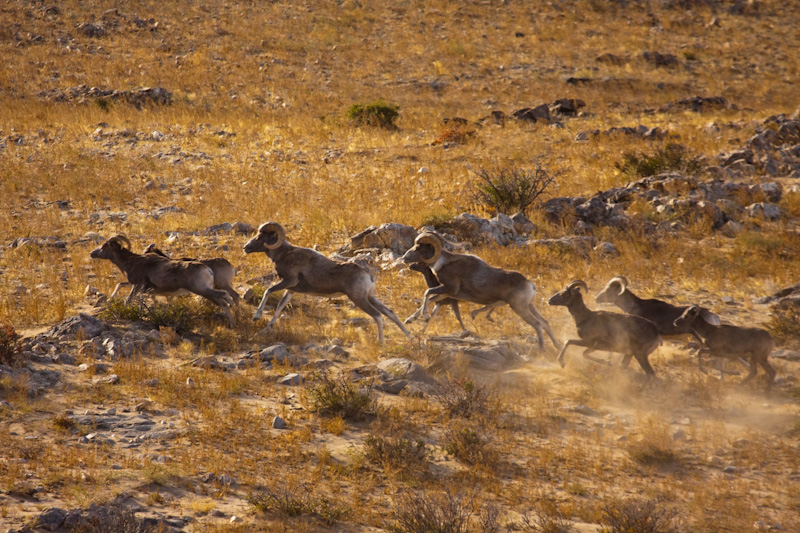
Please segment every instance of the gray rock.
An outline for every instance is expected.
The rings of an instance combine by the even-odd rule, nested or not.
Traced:
[[[262,362],[269,362],[282,363],[291,356],[287,349],[285,344],[279,343],[263,349],[259,352],[259,356]]]
[[[299,374],[295,373],[291,373],[284,376],[277,381],[278,384],[291,386],[298,385],[302,384],[304,381],[303,377]]]
[[[48,507],[36,517],[32,527],[35,529],[43,529],[49,531],[54,531],[59,529],[63,524],[68,513],[63,509],[52,507]]]
[[[732,220],[729,220],[719,228],[720,232],[727,237],[733,238],[743,231],[743,226],[742,224]]]
[[[342,250],[343,254],[348,251],[353,252],[366,249],[388,249],[397,254],[402,255],[413,246],[417,234],[417,230],[410,226],[394,223],[385,223],[378,227],[372,226],[366,229],[360,233],[351,237],[351,243]]]
[[[400,379],[396,379],[391,381],[384,381],[377,383],[374,387],[380,391],[395,395],[400,393],[402,391],[407,387],[409,382],[406,380]]]
[[[762,218],[768,220],[777,220],[781,218],[782,214],[781,208],[779,206],[772,204],[763,202],[759,202],[750,205],[745,208],[747,215],[754,218]]]
[[[64,353],[59,353],[54,356],[53,361],[56,363],[66,365],[74,366],[76,363],[76,359],[71,355]]]
[[[280,417],[276,415],[273,419],[272,424],[272,428],[282,430],[282,429],[286,429],[286,424],[284,420]]]
[[[409,381],[415,381],[430,384],[436,384],[436,380],[428,374],[422,366],[415,362],[404,358],[391,358],[377,363],[377,368],[380,373],[385,373],[390,377],[396,379],[403,379]]]
[[[574,412],[588,416],[599,416],[599,413],[593,409],[585,405],[580,405],[570,409]]]
[[[725,466],[722,470],[723,473],[730,474],[734,474],[738,472],[738,468],[732,465],[727,465],[729,466]]]
[[[105,328],[105,324],[98,319],[90,315],[84,313],[80,313],[63,321],[45,332],[44,336],[51,338],[59,338],[67,340],[73,339],[80,334],[84,339],[89,339],[100,335]]]
[[[619,251],[612,243],[608,242],[603,242],[594,247],[594,251],[599,253],[602,255],[615,257],[620,255]]]

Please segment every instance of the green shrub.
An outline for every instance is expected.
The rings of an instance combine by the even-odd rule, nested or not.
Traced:
[[[181,299],[169,304],[162,304],[155,302],[150,305],[136,303],[126,304],[123,299],[114,299],[108,301],[106,309],[100,313],[100,317],[107,320],[140,321],[145,322],[156,328],[165,327],[173,328],[177,334],[183,334],[191,331],[197,320],[197,314],[188,301]]]
[[[388,104],[380,100],[367,104],[354,104],[348,109],[347,116],[354,124],[380,127],[388,129],[396,129],[395,123],[399,116],[399,106]]]
[[[475,171],[477,182],[472,186],[473,200],[493,212],[508,214],[513,214],[519,212],[525,214],[528,209],[557,178],[564,174],[563,170],[552,171],[545,166],[539,157],[534,162],[532,168],[522,168],[514,165],[491,168],[481,168]]]
[[[677,143],[667,143],[663,148],[659,148],[652,154],[626,152],[623,156],[623,162],[615,165],[622,173],[637,177],[646,177],[670,171],[678,171],[693,175],[704,168],[699,158],[690,155],[686,147]]]

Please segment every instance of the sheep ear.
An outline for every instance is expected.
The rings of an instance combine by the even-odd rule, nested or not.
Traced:
[[[701,309],[700,314],[704,321],[711,325],[719,326],[721,322],[719,316],[705,309]]]

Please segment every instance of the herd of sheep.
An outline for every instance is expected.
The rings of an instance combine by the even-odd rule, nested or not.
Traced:
[[[534,303],[536,291],[533,284],[521,273],[491,266],[477,256],[446,251],[443,238],[434,232],[422,232],[402,259],[410,268],[424,274],[427,286],[421,306],[405,323],[421,317],[427,321],[444,305],[450,306],[465,332],[458,305],[459,300],[483,305],[472,313],[473,320],[480,312],[490,313],[497,307],[507,305],[537,332],[540,349],[544,347],[544,331],[560,351],[557,359],[563,367],[565,350],[571,345],[584,347],[583,356],[596,362],[607,363],[590,355],[597,350],[623,354],[622,365],[627,366],[631,358],[636,359],[648,377],[656,375],[647,357],[662,343],[662,336],[691,334],[699,341],[698,364],[702,371],[702,355],[749,361],[749,373],[743,383],[753,379],[760,365],[767,374],[768,387],[773,384],[776,372],[767,360],[775,344],[766,330],[721,324],[718,316],[707,309],[695,305],[680,307],[655,299],[641,299],[631,292],[624,277],[614,277],[596,297],[596,302],[616,305],[626,312],[592,311],[584,304],[582,291],[589,291],[586,282],[574,281],[547,301],[552,306],[566,306],[576,324],[578,339],[571,339],[562,345]],[[383,314],[395,323],[407,337],[412,336],[397,315],[377,298],[374,279],[366,269],[354,263],[333,260],[312,249],[292,245],[287,240],[284,228],[279,223],[270,222],[260,225],[257,235],[244,245],[244,253],[264,252],[273,262],[280,281],[266,290],[253,318],[260,319],[269,294],[286,289],[267,327],[273,326],[294,293],[331,297],[347,296],[356,306],[371,316],[377,325],[379,343],[383,343]],[[236,269],[225,259],[172,259],[150,244],[142,255],[134,253],[126,236],[116,235],[91,252],[91,258],[111,260],[125,275],[128,281],[116,285],[112,298],[124,284],[132,287],[126,303],[139,293],[165,296],[192,293],[203,296],[223,309],[231,325],[234,321],[229,308],[240,300],[231,283]],[[429,315],[428,308],[432,303],[434,307]]]

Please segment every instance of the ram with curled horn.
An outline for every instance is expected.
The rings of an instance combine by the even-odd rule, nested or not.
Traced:
[[[377,299],[374,280],[368,271],[354,263],[341,262],[333,260],[312,249],[292,245],[287,241],[285,229],[277,222],[268,222],[261,225],[256,236],[246,243],[244,250],[246,254],[263,252],[273,261],[277,273],[281,280],[266,290],[253,319],[258,320],[262,315],[268,296],[274,292],[285,289],[286,292],[279,302],[274,314],[267,327],[273,327],[294,293],[303,293],[316,296],[335,297],[346,296],[359,308],[371,316],[377,325],[379,343],[383,342],[383,314],[396,324],[406,336],[410,337],[409,332],[393,311]]]
[[[214,286],[214,272],[206,265],[196,261],[173,260],[155,253],[137,254],[131,251],[131,242],[123,235],[116,235],[106,240],[102,245],[91,252],[90,256],[95,259],[107,259],[116,265],[125,275],[132,288],[126,300],[127,304],[140,292],[158,296],[171,296],[189,293],[193,293],[204,297],[222,308],[230,324],[233,325],[233,318],[229,309],[233,301],[230,295],[223,290],[217,290]],[[113,297],[117,292],[124,282],[117,285],[112,295]]]
[[[537,331],[540,350],[544,348],[543,330],[547,332],[553,343],[557,348],[561,346],[547,321],[540,313],[534,303],[536,292],[534,285],[521,273],[491,266],[475,255],[454,253],[444,249],[444,242],[441,236],[432,232],[424,232],[417,236],[414,245],[403,257],[403,261],[410,264],[420,262],[428,264],[441,285],[425,290],[421,314],[427,321],[430,317],[427,311],[428,305],[448,298],[480,304],[487,307],[476,312],[508,304],[516,314]]]
[[[595,302],[615,305],[630,315],[640,316],[651,321],[658,327],[660,334],[664,337],[673,337],[691,335],[699,342],[701,347],[705,346],[703,340],[691,323],[682,323],[677,326],[675,322],[690,306],[677,306],[658,299],[643,299],[639,297],[630,290],[628,280],[623,276],[616,276],[609,281],[604,288],[595,298]],[[707,323],[714,326],[720,325],[719,316],[704,307],[699,307],[699,316]],[[698,355],[698,363],[702,371],[702,365]]]
[[[636,359],[649,378],[656,375],[648,359],[649,355],[661,344],[661,338],[657,326],[650,320],[637,316],[605,311],[593,311],[588,309],[583,301],[581,290],[589,291],[586,283],[577,279],[548,300],[548,304],[554,306],[565,306],[574,319],[579,339],[571,339],[566,342],[558,356],[558,360],[563,368],[565,351],[571,345],[586,347],[583,353],[584,357],[593,361],[607,364],[607,362],[589,355],[595,350],[599,350],[624,354],[622,366],[627,367],[632,357]]]

